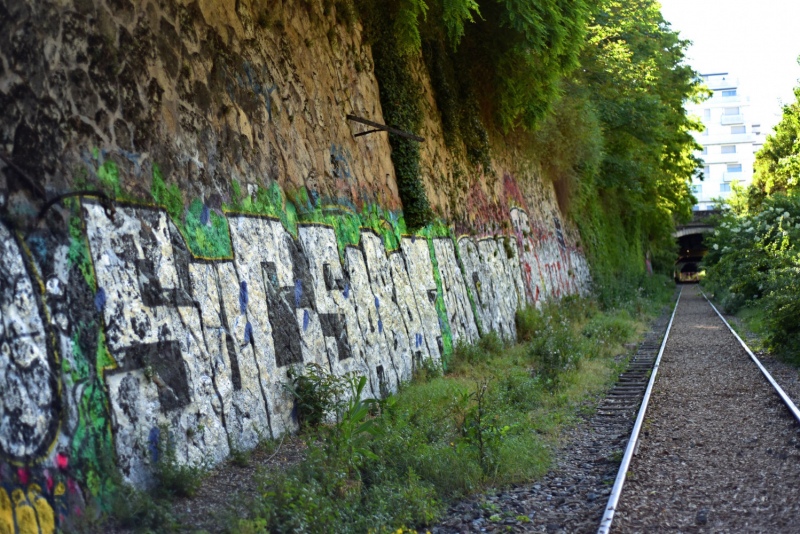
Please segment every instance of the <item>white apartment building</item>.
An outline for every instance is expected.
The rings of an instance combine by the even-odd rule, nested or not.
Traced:
[[[705,127],[704,132],[694,132],[695,140],[704,147],[696,156],[704,161],[703,180],[698,176],[693,180],[692,187],[694,195],[699,201],[694,210],[707,210],[715,208],[712,200],[729,196],[732,190],[731,186],[735,183],[746,186],[752,182],[755,154],[763,145],[764,137],[761,133],[760,121],[749,115],[750,98],[742,94],[739,87],[739,80],[725,72],[701,75],[708,88],[713,91],[713,96],[701,104],[687,106],[690,113],[700,117]]]

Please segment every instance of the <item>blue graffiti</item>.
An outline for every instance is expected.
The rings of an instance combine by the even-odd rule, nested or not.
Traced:
[[[210,211],[208,206],[204,204],[202,210],[200,220],[201,225],[207,225],[209,221],[209,215],[210,215],[209,211]]]
[[[309,321],[309,317],[308,310],[304,310],[303,323],[303,330],[306,331]]]
[[[295,281],[295,290],[294,294],[295,302],[295,307],[298,308],[300,307],[300,303],[302,295],[302,281],[303,280],[299,279]]]
[[[103,309],[106,302],[106,297],[105,292],[103,288],[98,288],[95,297],[94,301],[96,308],[98,312],[102,312]]]
[[[155,462],[158,462],[159,456],[159,449],[160,429],[157,427],[152,427],[149,433],[148,440],[148,448],[154,463]]]
[[[332,144],[330,151],[331,162],[332,168],[332,172],[335,178],[350,180],[351,176],[351,171],[349,161],[351,158],[349,151],[343,147]]]
[[[248,321],[245,326],[244,339],[244,343],[246,344],[250,342],[251,341],[252,333],[252,327],[250,322]]]
[[[239,302],[240,300],[240,305],[241,313],[245,313],[249,301],[247,285],[246,281],[242,281],[241,284]]]

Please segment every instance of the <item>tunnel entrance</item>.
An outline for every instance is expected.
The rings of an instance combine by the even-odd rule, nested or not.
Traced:
[[[678,238],[678,258],[675,263],[674,274],[676,282],[698,282],[702,277],[703,272],[700,263],[707,252],[707,248],[704,242],[704,232],[700,232],[683,235]]]

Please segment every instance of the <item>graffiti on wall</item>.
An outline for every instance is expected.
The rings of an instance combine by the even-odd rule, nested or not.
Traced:
[[[490,330],[509,340],[515,339],[514,313],[523,305],[584,290],[589,277],[582,254],[566,247],[556,233],[533,232],[523,209],[511,209],[516,235],[476,238],[426,230],[425,235],[391,235],[359,226],[357,242],[341,243],[343,228],[324,222],[299,222],[287,227],[285,217],[225,211],[218,221],[199,203],[197,221],[177,222],[160,206],[118,201],[113,220],[99,202],[88,198],[75,206],[69,239],[18,235],[0,224],[0,365],[3,369],[0,441],[2,488],[0,492],[0,526],[11,532],[48,531],[106,488],[95,474],[110,457],[128,483],[147,486],[158,440],[170,439],[181,462],[222,462],[232,447],[253,448],[264,433],[274,436],[296,429],[291,402],[282,387],[290,366],[316,363],[337,374],[355,372],[367,376],[369,393],[377,398],[396,390],[426,358],[439,362],[459,342],[473,342]],[[225,246],[200,246],[185,235],[190,227],[197,234],[226,240]],[[229,252],[220,256],[203,256],[202,250]]]

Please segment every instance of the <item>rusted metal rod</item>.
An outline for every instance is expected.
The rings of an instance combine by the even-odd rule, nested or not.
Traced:
[[[55,204],[69,197],[82,196],[90,196],[97,197],[100,203],[103,207],[106,215],[111,221],[114,221],[115,209],[112,201],[104,192],[96,190],[80,190],[62,194],[55,197],[45,203],[40,210],[37,216],[37,219],[42,219],[46,212]]]
[[[370,126],[376,129],[353,135],[356,137],[379,131],[383,131],[419,142],[425,142],[424,138],[415,135],[383,124],[378,123],[353,115],[349,114],[345,117],[349,120]]]

